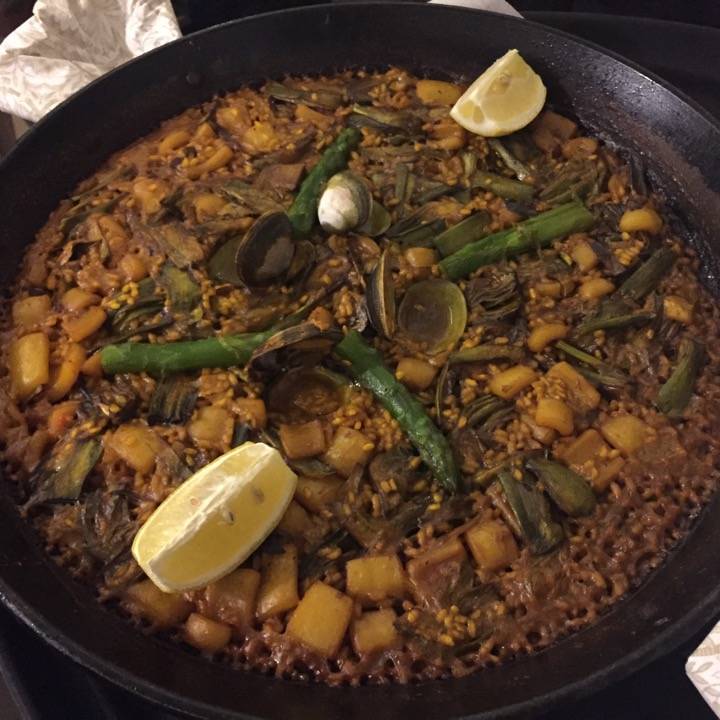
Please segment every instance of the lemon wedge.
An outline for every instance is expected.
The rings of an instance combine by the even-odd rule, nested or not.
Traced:
[[[495,137],[510,134],[528,125],[540,112],[545,102],[547,91],[540,77],[525,61],[516,49],[512,49],[496,61],[477,78],[451,109],[450,115],[457,123],[469,131],[487,137]]]
[[[203,586],[225,575],[245,560],[263,541],[278,524],[293,497],[297,478],[277,450],[263,443],[247,442],[217,458],[197,472],[161,503],[135,536],[132,547],[132,554],[149,578],[161,589],[168,592],[177,592]]]

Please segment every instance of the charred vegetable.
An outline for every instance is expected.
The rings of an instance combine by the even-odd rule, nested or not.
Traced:
[[[102,442],[97,438],[85,438],[65,445],[41,470],[35,480],[35,490],[25,506],[26,509],[43,502],[69,500],[76,500],[82,491],[85,480],[94,467],[102,453]]]
[[[343,102],[343,98],[340,93],[330,89],[324,90],[314,90],[308,91],[289,87],[277,82],[271,82],[266,85],[266,90],[270,96],[277,100],[293,103],[306,105],[328,110],[334,110],[340,106]]]
[[[532,185],[489,172],[477,170],[472,176],[471,181],[471,187],[485,189],[502,198],[527,202],[532,199],[535,191]]]
[[[573,358],[593,369],[589,372],[583,367],[579,371],[591,380],[595,380],[600,384],[608,388],[619,388],[625,386],[630,380],[629,376],[624,372],[613,367],[594,356],[579,349],[560,339],[556,344],[556,348],[572,358]]]
[[[200,287],[193,279],[189,272],[168,264],[164,266],[160,274],[159,283],[166,291],[168,299],[168,306],[171,311],[179,313],[188,313],[197,305],[201,297]]]
[[[595,496],[591,488],[585,479],[569,468],[559,463],[536,457],[526,459],[526,466],[537,476],[555,504],[564,512],[572,517],[587,515],[592,513],[596,504]]]
[[[355,379],[374,394],[381,403],[395,418],[413,443],[439,483],[449,491],[454,493],[458,484],[458,475],[451,449],[445,438],[425,412],[422,406],[394,377],[383,364],[380,354],[366,343],[357,332],[351,331],[336,347],[336,352],[341,358],[350,362],[350,371]]]
[[[440,267],[449,279],[456,280],[468,275],[479,267],[513,257],[536,248],[545,247],[557,238],[590,228],[594,222],[594,216],[580,202],[571,202],[536,216],[518,224],[515,228],[497,233],[467,245],[460,250],[440,261]]]
[[[341,131],[336,139],[325,151],[322,157],[309,173],[302,183],[299,191],[288,213],[289,218],[295,234],[302,237],[310,233],[316,219],[318,203],[322,187],[327,180],[346,166],[350,153],[359,143],[361,136],[360,131],[351,127]]]
[[[522,348],[510,345],[485,344],[469,348],[465,348],[450,354],[448,361],[451,364],[486,362],[497,360],[507,360],[517,362],[523,358],[524,352]]]
[[[148,420],[150,424],[174,424],[187,422],[192,414],[197,398],[197,390],[195,383],[188,378],[180,375],[173,375],[159,381],[151,398],[148,413]]]
[[[446,230],[434,238],[433,242],[444,258],[458,251],[467,245],[482,238],[487,234],[486,230],[491,218],[488,213],[484,211],[479,211]]]
[[[680,417],[691,399],[696,380],[700,372],[705,356],[705,348],[700,342],[691,338],[684,338],[680,343],[676,365],[671,375],[659,391],[656,401],[656,405],[660,411],[672,417]]]
[[[464,296],[457,285],[446,280],[433,279],[416,283],[408,288],[400,304],[398,312],[398,326],[406,338],[416,344],[421,349],[429,354],[435,354],[453,347],[465,330],[467,319],[467,310]]]
[[[513,524],[517,526],[530,547],[532,553],[538,555],[548,552],[561,542],[564,536],[561,526],[552,519],[547,501],[542,494],[524,479],[516,480],[510,472],[503,470],[497,474],[497,479],[503,491],[505,500],[514,520]]]
[[[118,492],[107,495],[99,490],[90,494],[82,505],[80,516],[80,522],[87,547],[89,551],[94,557],[107,564],[114,560],[122,553],[128,549],[137,530],[137,523],[132,520],[126,496]]]

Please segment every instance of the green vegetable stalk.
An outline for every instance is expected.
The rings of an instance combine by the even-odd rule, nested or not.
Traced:
[[[482,188],[491,192],[501,198],[520,201],[529,201],[534,197],[535,190],[532,185],[497,174],[480,170],[476,170],[471,179],[471,187],[476,188]]]
[[[246,364],[252,355],[253,351],[273,335],[277,330],[271,329],[262,332],[160,344],[156,343],[136,343],[130,342],[106,346],[101,352],[101,361],[104,372],[109,374],[146,372],[157,375],[208,368],[222,368]]]
[[[351,331],[336,347],[336,352],[341,358],[349,361],[351,374],[364,387],[371,391],[380,402],[398,422],[413,443],[439,483],[450,492],[454,492],[458,485],[458,473],[452,451],[445,437],[428,416],[422,406],[385,366],[380,355],[374,348],[370,347],[356,331]]]
[[[342,130],[333,143],[329,145],[314,168],[310,171],[302,183],[299,191],[287,214],[289,218],[295,234],[300,237],[308,235],[316,221],[318,201],[325,182],[332,176],[346,167],[351,152],[360,142],[361,134],[358,129],[351,127]]]
[[[669,378],[659,391],[655,404],[660,411],[672,417],[679,417],[687,406],[691,398],[696,380],[704,360],[705,352],[704,345],[693,339],[685,338],[680,344],[677,363]]]
[[[497,262],[509,257],[513,257],[536,248],[546,247],[555,239],[577,232],[589,229],[594,223],[594,217],[581,202],[574,201],[535,216],[507,230],[499,232],[467,245],[458,251],[440,261],[439,265],[449,279],[456,280],[468,275],[479,267]]]

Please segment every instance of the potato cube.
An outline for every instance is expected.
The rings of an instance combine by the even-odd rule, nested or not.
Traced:
[[[183,595],[174,593],[166,593],[158,588],[151,580],[146,579],[128,587],[125,591],[121,603],[126,610],[132,614],[141,616],[151,622],[154,627],[160,629],[173,627],[187,618],[192,609],[192,604],[185,599]]]
[[[417,269],[430,268],[438,262],[438,257],[437,253],[434,249],[423,247],[410,247],[405,252],[405,257],[410,266]]]
[[[691,324],[693,315],[693,304],[689,301],[677,295],[666,295],[663,301],[663,308],[665,316],[672,320],[685,324]]]
[[[584,273],[595,268],[599,262],[599,258],[587,240],[587,236],[577,235],[574,239],[574,243],[570,252],[571,257],[577,265],[580,270]],[[568,239],[572,242],[572,237]]]
[[[243,631],[253,624],[261,578],[260,573],[255,570],[247,568],[242,568],[234,571],[207,586],[204,590],[199,604],[202,614]]]
[[[282,534],[295,538],[301,539],[312,529],[313,525],[312,521],[306,510],[297,502],[293,499],[280,521],[277,528]]]
[[[374,450],[374,445],[366,435],[359,431],[348,427],[338,427],[329,448],[323,457],[324,461],[344,477],[348,477],[356,466],[364,466],[370,458]]]
[[[257,605],[257,618],[262,621],[272,616],[281,614],[297,606],[299,601],[298,590],[298,553],[296,547],[292,544],[285,546],[283,553],[265,558]]]
[[[590,300],[599,298],[614,292],[615,288],[614,284],[605,278],[597,277],[584,281],[579,289],[579,295],[584,300]]]
[[[610,447],[606,444],[599,432],[594,429],[588,429],[563,450],[561,459],[574,470],[589,480],[594,490],[602,493],[616,477],[624,464],[624,459],[620,456],[609,458]]]
[[[34,328],[38,325],[45,321],[50,312],[51,306],[51,301],[49,295],[36,295],[23,298],[14,302],[12,308],[12,318],[15,325],[27,330]]]
[[[529,428],[533,438],[542,444],[547,446],[551,445],[557,438],[557,433],[554,429],[545,427],[538,425],[533,417],[527,413],[523,413],[520,417],[521,421]]]
[[[152,429],[145,425],[138,423],[134,423],[120,426],[108,439],[107,446],[131,467],[139,473],[150,473],[155,466],[156,457],[159,450],[161,441]]]
[[[260,398],[241,398],[234,401],[234,408],[241,420],[251,425],[253,429],[261,429],[265,427],[267,423],[267,413],[264,400]]]
[[[55,369],[52,380],[47,390],[47,398],[52,402],[56,402],[65,396],[72,388],[79,376],[82,367],[86,359],[86,355],[85,350],[82,345],[75,343],[70,343],[65,349],[62,361],[58,368]]]
[[[543,297],[560,298],[563,294],[563,287],[559,281],[555,280],[547,280],[539,282],[534,285],[534,289],[537,294]]]
[[[387,649],[396,646],[399,641],[399,635],[395,627],[396,616],[394,610],[389,608],[371,612],[366,612],[354,621],[351,632],[352,642],[357,653],[361,654],[370,653]]]
[[[566,436],[573,434],[574,422],[572,409],[563,401],[552,398],[542,398],[538,402],[535,418],[536,423],[543,427],[555,429],[559,433]]]
[[[12,393],[14,397],[21,401],[30,397],[35,391],[49,380],[49,353],[50,349],[48,337],[42,331],[21,337],[10,344],[8,359],[8,366]]]
[[[594,386],[568,363],[563,361],[555,364],[547,373],[547,377],[561,379],[565,385],[568,392],[568,403],[575,409],[581,412],[585,412],[597,408],[601,400],[600,394]]]
[[[462,89],[457,85],[448,82],[433,80],[423,79],[417,81],[416,88],[417,96],[424,105],[442,105],[451,106],[459,99],[462,94]]]
[[[286,632],[291,637],[325,657],[334,657],[340,648],[353,612],[353,602],[351,598],[327,584],[317,581],[309,588],[289,620]]]
[[[489,390],[494,394],[504,399],[509,400],[527,387],[536,379],[537,375],[534,369],[523,365],[517,365],[493,376],[489,383]]]
[[[188,433],[195,443],[202,447],[215,448],[219,450],[224,450],[229,446],[234,428],[233,418],[229,411],[222,407],[206,406],[197,410],[188,425]]]
[[[76,313],[100,302],[100,297],[95,294],[77,287],[73,287],[66,291],[63,295],[61,301],[62,306],[71,312]]]
[[[319,513],[330,504],[337,499],[338,494],[343,484],[342,481],[336,478],[313,478],[299,477],[297,483],[295,494],[295,499],[308,510]]]
[[[105,311],[98,306],[92,306],[85,310],[83,314],[76,318],[66,318],[63,324],[64,328],[70,339],[74,342],[79,342],[87,338],[96,332],[105,322],[107,315]]]
[[[603,423],[600,430],[605,439],[616,448],[625,454],[630,454],[642,446],[650,439],[652,432],[651,428],[644,422],[635,416],[626,414],[612,417]]]
[[[346,565],[347,581],[347,593],[365,602],[374,603],[390,598],[402,598],[405,593],[405,576],[401,562],[396,555],[383,555],[381,556],[370,556],[358,558],[348,561]]]
[[[620,217],[619,228],[622,232],[629,232],[627,233],[642,231],[652,234],[658,234],[662,228],[663,224],[662,218],[659,215],[653,208],[646,206],[646,207],[634,210],[628,210]]]
[[[423,360],[415,358],[406,357],[399,360],[396,370],[396,378],[409,388],[416,391],[421,391],[427,389],[432,383],[437,372],[437,368],[429,363]]]
[[[206,653],[214,654],[223,649],[231,639],[232,629],[228,625],[215,621],[197,613],[192,613],[188,618],[183,629],[183,636],[187,643]]]
[[[512,563],[518,555],[518,547],[514,537],[509,529],[503,522],[495,520],[487,520],[473,526],[465,534],[465,540],[478,566],[484,570],[491,571],[496,571],[506,567]]]
[[[534,353],[542,351],[550,343],[563,338],[568,334],[568,327],[562,323],[547,323],[535,327],[529,335],[527,342],[528,348]]]
[[[300,459],[317,456],[326,450],[326,438],[322,423],[317,419],[310,422],[299,424],[284,424],[280,426],[280,439],[285,453],[289,459]]]

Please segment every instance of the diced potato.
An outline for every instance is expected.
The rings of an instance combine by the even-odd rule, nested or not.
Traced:
[[[538,295],[543,297],[560,298],[563,293],[563,288],[560,282],[556,280],[547,280],[545,281],[541,281],[535,284],[534,288]]]
[[[262,579],[259,592],[256,612],[259,620],[263,621],[270,617],[281,614],[296,607],[299,601],[298,588],[298,553],[295,545],[286,545],[282,554],[272,555],[265,559],[265,565],[262,572]]]
[[[351,598],[330,586],[318,581],[308,589],[288,623],[286,632],[291,637],[325,657],[334,657],[340,648],[353,612],[353,602]]]
[[[267,413],[265,403],[262,398],[241,398],[234,401],[234,408],[241,419],[251,425],[253,429],[261,429],[265,427],[267,423]]]
[[[198,222],[202,222],[216,216],[228,205],[227,201],[218,195],[208,192],[196,194],[192,202]]]
[[[100,351],[97,351],[89,357],[83,364],[81,368],[82,374],[92,377],[101,377],[103,373]]]
[[[285,512],[278,525],[277,530],[281,533],[290,537],[299,539],[303,538],[313,527],[312,521],[306,510],[297,502],[293,499]]]
[[[309,510],[313,512],[319,513],[331,503],[335,501],[343,484],[342,481],[336,478],[314,478],[298,477],[295,495],[296,500]]]
[[[258,571],[247,568],[241,568],[234,571],[207,586],[204,591],[199,604],[202,612],[209,617],[243,631],[252,626],[254,620],[261,577]]]
[[[299,459],[317,456],[326,450],[326,437],[322,423],[317,419],[309,422],[300,424],[284,424],[280,426],[279,434],[285,454],[291,459]]]
[[[517,544],[511,531],[503,522],[496,520],[487,520],[471,527],[465,534],[465,540],[477,565],[484,570],[493,572],[505,568],[515,560],[519,552]]]
[[[559,114],[549,110],[545,110],[535,122],[534,125],[544,128],[557,138],[563,141],[567,141],[577,133],[577,124],[573,121]]]
[[[20,401],[27,399],[39,388],[49,381],[49,339],[42,331],[26,335],[14,341],[10,346],[8,360],[8,365],[12,395]]]
[[[677,295],[666,295],[663,300],[663,308],[665,316],[672,320],[685,324],[691,324],[693,316],[693,304],[689,301]]]
[[[578,437],[575,441],[565,448],[562,454],[562,460],[574,470],[588,479],[596,492],[603,492],[617,476],[625,462],[621,456],[609,457],[610,449],[596,429],[588,429]]]
[[[447,540],[442,541],[424,553],[407,561],[407,573],[412,583],[417,587],[421,588],[427,584],[433,584],[438,576],[437,570],[447,564],[464,562],[467,558],[467,554],[462,543],[456,536]]]
[[[120,260],[118,266],[120,270],[123,274],[126,280],[133,282],[137,282],[144,278],[148,275],[148,269],[145,261],[139,254],[129,254],[123,256]]]
[[[587,240],[585,235],[577,235],[569,254],[580,270],[584,273],[593,269],[597,266],[599,259],[596,253]]]
[[[421,391],[427,389],[433,382],[437,372],[437,368],[424,360],[408,357],[400,359],[396,369],[396,375],[397,379],[410,388],[417,391]]]
[[[214,654],[221,650],[230,642],[232,631],[230,626],[207,618],[197,613],[192,613],[186,621],[183,630],[183,636],[187,643],[204,652]]]
[[[55,370],[47,390],[47,397],[52,402],[56,402],[66,395],[72,388],[80,374],[80,371],[86,359],[85,349],[80,345],[76,343],[70,343],[66,348],[60,366]]]
[[[369,460],[374,450],[374,445],[366,435],[359,431],[348,427],[339,427],[336,431],[330,446],[323,457],[324,461],[344,477],[348,477],[356,466],[364,466]]]
[[[113,258],[117,259],[123,255],[127,251],[129,239],[127,231],[123,225],[112,215],[104,214],[97,217],[97,225],[102,235]]]
[[[216,139],[216,134],[211,124],[206,120],[199,124],[192,136],[191,141],[194,143],[205,145]]]
[[[50,435],[56,439],[60,438],[72,424],[75,418],[75,415],[80,404],[80,401],[71,400],[59,404],[53,407],[48,416],[47,428]]]
[[[435,250],[431,248],[419,247],[410,247],[405,252],[405,257],[411,267],[418,269],[431,267],[438,262],[438,256]]]
[[[563,338],[567,336],[569,329],[564,323],[546,323],[535,327],[529,335],[527,342],[528,348],[533,352],[541,352],[550,343]]]
[[[390,598],[402,598],[405,593],[406,585],[405,576],[401,562],[396,555],[384,555],[380,556],[369,556],[358,558],[348,561],[346,565],[347,583],[347,593],[365,602],[374,603]]]
[[[191,134],[186,130],[180,129],[169,132],[158,144],[158,152],[163,155],[167,154],[187,144],[191,138]]]
[[[153,624],[157,629],[170,628],[185,620],[192,610],[192,604],[180,594],[166,593],[155,586],[150,579],[146,579],[128,587],[124,593],[122,604],[129,612],[142,616]]]
[[[445,150],[452,151],[458,150],[465,145],[467,138],[467,132],[450,118],[443,118],[434,124],[429,133],[433,139],[429,142],[429,146]]]
[[[132,193],[136,202],[145,216],[150,216],[159,212],[162,206],[162,202],[169,193],[169,189],[166,183],[161,180],[152,178],[142,177],[135,180],[132,187]]]
[[[224,143],[220,143],[212,155],[203,162],[188,167],[186,173],[188,178],[192,180],[197,179],[203,175],[221,168],[228,164],[232,159],[234,154],[232,149]]]
[[[605,421],[600,429],[603,436],[611,445],[625,454],[631,454],[647,442],[652,434],[651,428],[643,421],[632,415],[627,414],[615,416]]]
[[[71,312],[78,312],[92,305],[97,305],[100,301],[100,296],[82,289],[77,286],[66,291],[62,296],[61,303],[64,308]]]
[[[334,317],[330,311],[325,308],[320,306],[315,308],[308,317],[308,322],[312,323],[321,330],[325,331],[331,328],[335,323]]]
[[[91,306],[83,314],[76,318],[67,318],[63,323],[65,331],[73,342],[80,342],[95,333],[104,323],[107,317],[106,312],[98,306]]]
[[[568,363],[563,361],[555,364],[547,373],[548,377],[561,379],[567,388],[569,401],[571,405],[581,411],[585,412],[597,408],[601,400],[600,394],[594,386]]]
[[[46,320],[50,312],[51,306],[51,301],[49,295],[36,295],[23,298],[14,302],[12,308],[12,318],[15,325],[27,330],[32,329]]]
[[[582,283],[579,289],[579,294],[582,299],[587,300],[596,299],[614,292],[615,288],[614,284],[610,281],[604,278],[596,277],[598,278],[592,278]]]
[[[212,406],[206,406],[197,410],[188,427],[189,434],[195,443],[202,447],[211,447],[222,449],[229,445],[234,427],[233,418],[229,411],[222,407]]]
[[[535,416],[536,423],[541,426],[554,429],[559,433],[566,436],[573,433],[574,425],[574,421],[572,409],[568,405],[562,401],[554,398],[543,398],[539,400]]]
[[[122,460],[139,473],[150,473],[155,466],[157,452],[160,448],[160,440],[153,430],[147,426],[139,423],[121,425],[108,439],[108,445]]]
[[[396,616],[394,610],[389,608],[371,612],[366,612],[354,621],[351,632],[352,642],[357,653],[362,654],[375,652],[394,647],[399,643],[399,635],[395,627]]]
[[[516,365],[493,376],[489,383],[489,390],[494,394],[504,399],[510,399],[526,388],[536,379],[537,375],[536,371],[530,367],[522,365]]]
[[[417,81],[416,88],[417,96],[424,105],[443,105],[450,106],[455,104],[462,94],[462,89],[458,86],[449,82],[433,80],[424,79]]]
[[[663,225],[662,219],[659,215],[653,208],[647,206],[643,208],[635,210],[628,210],[624,212],[620,219],[619,228],[622,232],[637,232],[642,231],[651,234],[655,234],[659,233]]]
[[[252,152],[258,153],[269,152],[275,149],[279,141],[273,126],[270,122],[255,121],[250,128],[245,131],[242,141],[243,147]]]
[[[310,123],[322,129],[326,129],[331,125],[334,120],[334,115],[329,115],[318,111],[303,104],[297,104],[295,113],[298,121]]]

